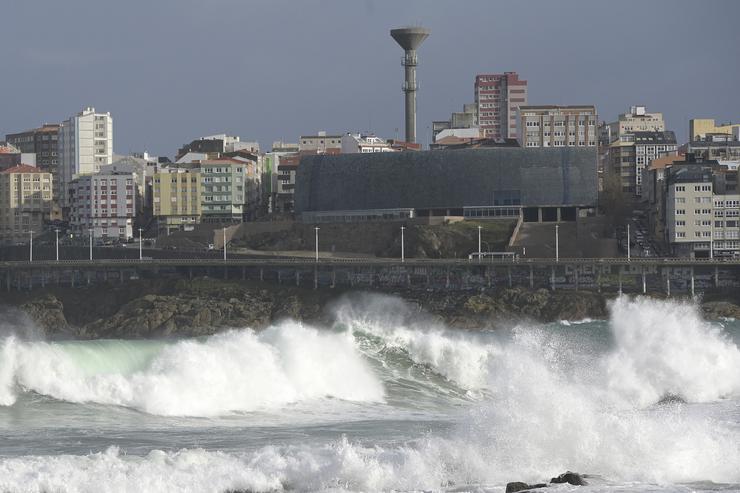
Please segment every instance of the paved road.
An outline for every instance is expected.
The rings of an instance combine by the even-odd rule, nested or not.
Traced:
[[[64,260],[16,261],[0,262],[0,268],[20,269],[31,268],[60,268],[83,267],[117,268],[124,267],[187,267],[238,266],[248,267],[273,266],[321,266],[342,265],[365,266],[462,266],[485,265],[507,266],[538,265],[616,265],[699,266],[740,266],[740,259],[693,259],[671,258],[639,257],[630,259],[621,258],[564,258],[557,261],[551,258],[486,259],[406,259],[404,263],[400,259],[362,258],[322,258],[318,260],[306,258],[247,258],[209,259],[197,258],[157,259],[145,258],[141,260],[135,259]]]

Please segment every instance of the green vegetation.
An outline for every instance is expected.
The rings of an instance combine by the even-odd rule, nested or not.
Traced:
[[[320,225],[319,247],[322,252],[330,252],[338,254],[359,254],[378,257],[399,257],[401,252],[401,226],[405,225],[404,237],[405,253],[408,258],[461,258],[478,250],[478,226],[481,226],[482,250],[487,251],[504,251],[515,226],[515,221],[499,220],[495,221],[464,221],[432,225],[409,222],[336,223]],[[233,246],[266,251],[313,251],[315,243],[314,225],[295,223],[289,228],[279,231],[246,234],[241,238],[233,240]]]

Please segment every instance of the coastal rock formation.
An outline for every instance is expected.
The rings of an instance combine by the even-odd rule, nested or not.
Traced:
[[[210,297],[153,295],[149,294],[126,304],[112,317],[91,322],[84,327],[84,334],[89,337],[140,338],[180,335],[195,336],[208,335],[226,327],[260,327],[270,322],[272,307],[270,303],[257,297],[245,296],[239,298],[215,299]]]
[[[47,333],[62,331],[66,331],[69,327],[63,311],[64,307],[61,301],[51,294],[47,294],[38,298],[30,300],[22,304],[19,308],[28,315],[31,320],[35,323],[37,327]]]
[[[415,321],[421,316],[450,327],[473,330],[508,326],[514,321],[530,319],[533,323],[608,317],[607,296],[595,292],[583,291],[512,288],[479,292],[403,290],[381,293],[374,293],[361,290],[314,289],[265,283],[226,281],[200,277],[191,281],[179,280],[173,282],[165,279],[74,288],[62,288],[13,293],[14,298],[7,301],[20,309],[51,337],[108,338],[139,338],[207,335],[224,329],[249,327],[258,330],[282,319],[292,319],[311,323],[332,324],[337,305],[350,305],[361,310],[374,295],[392,295],[398,304],[390,305],[381,297],[382,306],[374,311],[406,312]],[[703,310],[707,318],[740,317],[740,307],[729,302],[713,301],[703,304]]]
[[[740,319],[740,306],[730,302],[724,301],[711,301],[709,302],[705,302],[702,306],[702,311],[706,317],[712,319],[729,318]]]
[[[535,489],[547,487],[547,485],[543,483],[531,485],[523,482],[511,482],[506,485],[505,493],[513,493],[529,491]]]
[[[579,486],[588,484],[582,475],[578,473],[568,471],[562,474],[557,477],[550,480],[551,483],[559,484],[566,483]]]
[[[606,317],[607,313],[605,298],[597,293],[589,292],[560,291],[552,292],[544,289],[534,290],[529,290],[522,288],[514,288],[504,290],[493,295],[485,294],[476,295],[469,298],[465,304],[465,309],[472,315],[484,318],[495,319],[501,319],[524,316],[540,321],[567,320],[577,320],[587,318],[601,318]]]

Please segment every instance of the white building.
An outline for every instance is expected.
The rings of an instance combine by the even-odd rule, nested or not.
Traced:
[[[665,223],[666,239],[671,246],[674,255],[685,257],[706,257],[740,255],[740,196],[737,189],[737,171],[725,171],[712,164],[676,163],[666,168],[664,175],[665,197]]]
[[[78,176],[97,173],[102,165],[111,164],[113,159],[113,122],[110,113],[96,113],[95,108],[87,107],[83,111],[63,122],[60,126],[58,144],[60,188],[60,203],[62,207],[69,207],[69,187],[73,179]]]
[[[619,115],[617,121],[605,124],[601,130],[601,135],[602,145],[607,145],[617,140],[622,136],[626,134],[631,134],[635,132],[665,132],[665,125],[662,113],[648,113],[645,106],[631,106],[630,111]]]
[[[70,206],[70,225],[79,235],[86,235],[91,228],[95,238],[126,240],[133,237],[133,224],[137,209],[136,176],[131,165],[115,165],[103,166],[99,173],[90,175],[80,175],[71,182],[69,198]]]
[[[356,134],[346,133],[341,140],[341,154],[363,153],[384,152],[395,152],[391,145],[383,139],[373,135]]]

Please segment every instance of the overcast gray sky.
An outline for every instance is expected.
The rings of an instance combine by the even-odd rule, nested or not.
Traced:
[[[736,0],[499,0],[441,1],[415,0],[0,0],[3,24],[0,34],[3,57],[0,78],[0,134],[63,120],[88,105],[114,116],[114,150],[119,153],[143,150],[172,157],[180,145],[202,135],[224,132],[259,141],[265,150],[276,140],[296,141],[300,134],[371,130],[384,137],[403,136],[402,51],[389,36],[390,28],[421,24],[433,32],[419,50],[418,136],[422,142],[429,143],[431,120],[444,119],[472,100],[475,73],[518,71],[529,83],[529,104],[596,104],[601,120],[611,120],[633,104],[646,104],[649,110],[662,111],[681,142],[687,138],[689,117],[710,117],[723,121],[740,120],[740,1]]]

